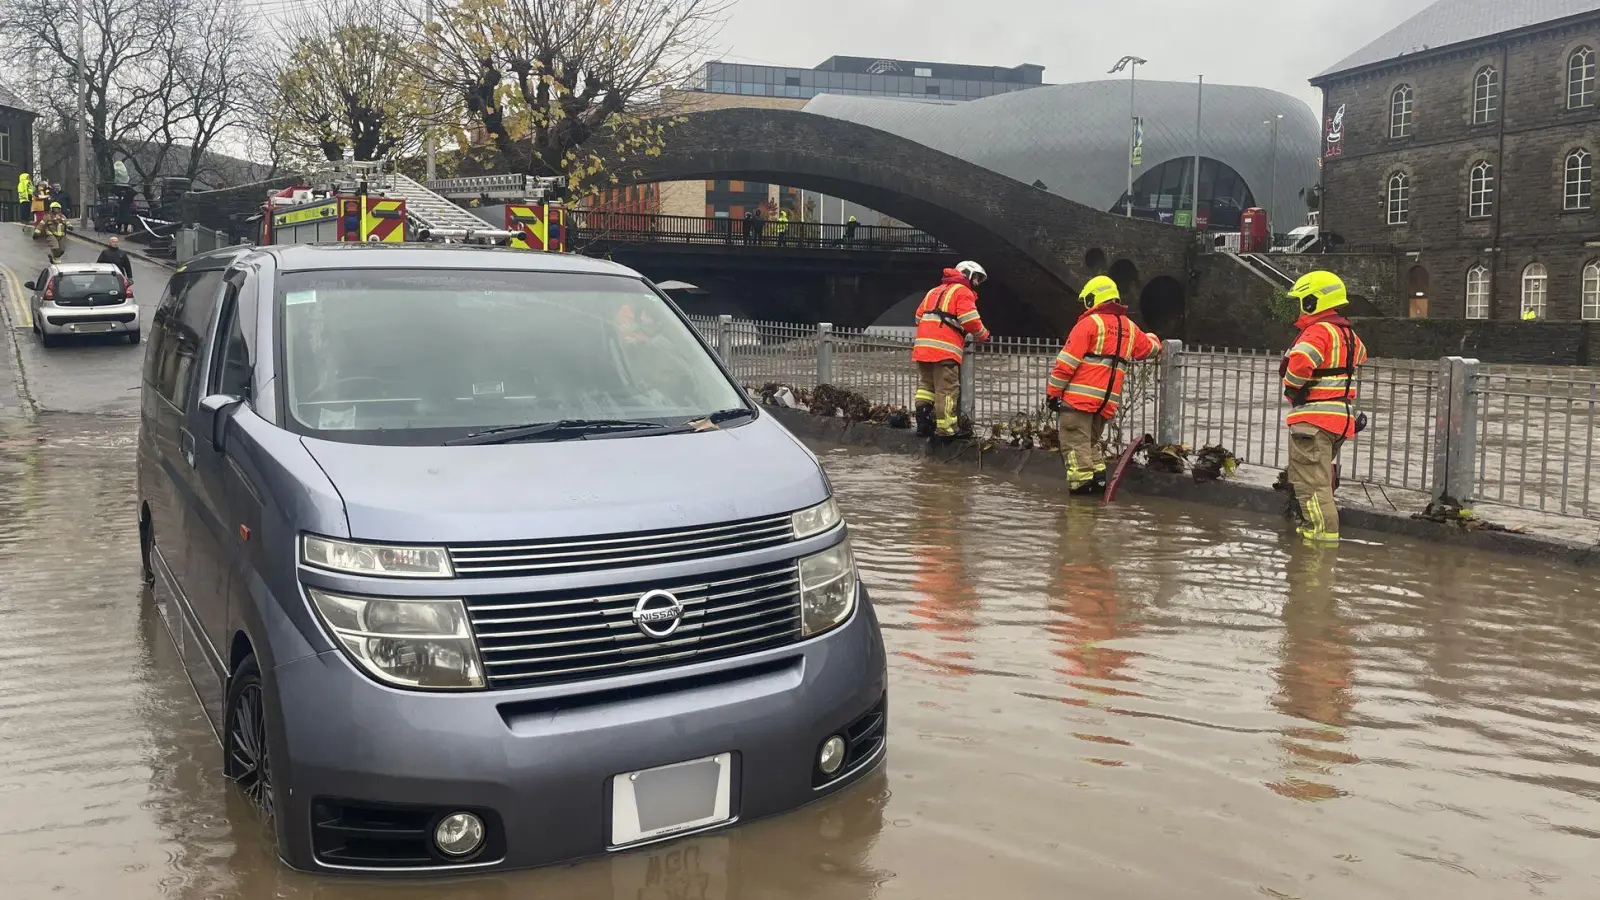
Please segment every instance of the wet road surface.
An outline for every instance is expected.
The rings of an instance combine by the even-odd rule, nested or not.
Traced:
[[[131,421],[103,416],[52,415],[0,425],[0,845],[7,900],[43,898],[742,898],[1387,898],[1600,897],[1600,594],[1586,573],[1400,540],[1316,552],[1279,538],[1277,521],[1154,500],[1103,507],[907,459],[819,449],[848,516],[891,651],[891,748],[887,770],[844,794],[798,813],[659,848],[543,871],[412,886],[301,876],[278,865],[248,808],[220,776],[220,751],[136,571]]]

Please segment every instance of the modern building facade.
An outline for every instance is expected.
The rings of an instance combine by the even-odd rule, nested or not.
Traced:
[[[33,173],[35,166],[33,143],[33,129],[37,114],[9,89],[0,84],[0,203],[15,203],[17,199],[15,193],[18,176],[23,172]]]
[[[1253,206],[1268,208],[1276,231],[1284,232],[1307,221],[1306,192],[1317,184],[1318,123],[1314,113],[1302,100],[1263,88],[1206,84],[1199,110],[1199,143],[1196,147],[1197,83],[1140,81],[1132,111],[1144,121],[1141,165],[1134,170],[1133,215],[1174,224],[1184,220],[1192,202],[1195,153],[1200,153],[1200,222],[1214,229],[1237,228],[1241,212]],[[865,97],[817,96],[803,108],[808,112],[843,119],[894,133],[1100,210],[1125,211],[1131,120],[1128,81],[1122,79],[1046,86],[960,104],[935,104]]]
[[[918,100],[946,105],[1041,87],[1044,67],[1030,64],[998,67],[904,60],[835,56],[810,69],[717,62],[704,63],[686,89],[669,95],[669,103],[684,112],[740,107],[802,109],[811,98],[826,94]],[[606,209],[699,217],[742,218],[749,209],[761,209],[770,214],[781,208],[788,209],[792,218],[824,222],[843,222],[853,215],[865,224],[902,225],[858,204],[777,185],[729,180],[708,180],[704,182],[664,184],[645,189],[610,191],[599,198],[598,206]]]
[[[1311,80],[1323,93],[1321,226],[1351,245],[1384,244],[1408,254],[1405,281],[1413,315],[1438,317],[1600,319],[1600,219],[1595,215],[1595,154],[1600,153],[1600,11],[1595,0],[1441,0]]]

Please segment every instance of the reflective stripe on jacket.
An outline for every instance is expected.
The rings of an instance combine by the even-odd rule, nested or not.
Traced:
[[[64,217],[59,219],[46,219],[44,223],[46,233],[50,236],[64,239],[67,223]]]
[[[1315,316],[1305,316],[1296,322],[1302,332],[1284,358],[1282,381],[1292,408],[1286,418],[1287,425],[1310,424],[1336,435],[1349,438],[1355,435],[1356,369],[1367,360],[1367,350],[1348,320],[1336,313],[1331,312]]]
[[[1070,333],[1049,377],[1047,396],[1061,399],[1072,408],[1111,420],[1119,408],[1126,374],[1132,361],[1148,359],[1160,352],[1160,341],[1156,336],[1143,330],[1126,316],[1126,308],[1116,303],[1106,303],[1082,315]]]
[[[916,311],[916,333],[912,356],[914,361],[927,363],[944,362],[961,362],[964,354],[965,334],[971,334],[982,340],[988,339],[989,334],[976,307],[976,296],[965,279],[953,270],[947,269],[941,286],[930,291]]]

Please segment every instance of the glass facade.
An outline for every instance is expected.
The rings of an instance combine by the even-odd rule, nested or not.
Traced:
[[[1193,158],[1175,158],[1147,171],[1134,182],[1134,217],[1173,223],[1177,212],[1188,210],[1191,206]],[[1252,191],[1241,176],[1232,168],[1218,160],[1202,157],[1200,168],[1200,215],[1203,225],[1211,229],[1236,230],[1243,211],[1256,205]],[[1126,200],[1126,194],[1108,211],[1115,213],[1124,212]]]
[[[925,76],[916,73],[930,72],[937,76],[940,70],[934,67],[883,60],[881,73],[819,70],[717,62],[704,64],[692,89],[719,94],[810,99],[820,94],[833,94],[965,101],[1040,86],[1041,81],[1000,81],[995,75],[1014,76],[1018,70],[1008,69],[986,70],[991,78],[985,79]],[[981,67],[959,67],[964,70]]]

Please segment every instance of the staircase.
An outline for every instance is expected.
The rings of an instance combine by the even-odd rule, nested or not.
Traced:
[[[1286,290],[1294,284],[1296,279],[1276,267],[1266,255],[1255,253],[1240,254],[1226,250],[1222,255],[1227,256],[1259,278],[1279,290]]]

